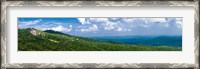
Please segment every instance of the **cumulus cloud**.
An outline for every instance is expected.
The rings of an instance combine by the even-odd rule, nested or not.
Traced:
[[[89,24],[91,23],[85,18],[77,18],[82,25]]]
[[[82,25],[90,24],[99,23],[103,23],[108,21],[110,19],[106,18],[77,18]]]
[[[182,18],[176,18],[176,23],[178,28],[182,28]]]
[[[69,28],[66,28],[60,25],[59,26],[50,28],[47,29],[50,30],[59,31],[66,32],[70,32],[72,29],[72,25],[69,26]]]
[[[82,25],[87,26],[89,24],[95,24],[99,26],[101,26],[99,27],[105,29],[103,30],[112,31],[116,31],[121,32],[126,31],[130,31],[132,30],[127,27],[125,28],[122,26],[126,24],[120,24],[119,20],[122,18],[78,18],[79,22],[81,22]],[[86,30],[84,26],[83,28],[82,26],[81,31],[88,32],[96,30],[97,29],[92,30],[92,28],[96,28],[93,26],[88,28]]]
[[[172,27],[176,27],[180,29],[182,29],[182,27],[183,21],[182,23],[182,18],[168,18],[166,19],[168,24],[168,25]]]
[[[131,31],[132,30],[128,28],[130,27],[125,26],[124,28],[124,25],[120,23],[116,22],[112,22],[108,21],[108,22],[102,24],[102,25],[104,28],[104,30],[110,31],[114,30],[113,31],[123,32],[127,31]]]
[[[103,25],[105,30],[113,30],[117,29],[118,25],[117,23],[113,22],[107,22],[103,24],[101,25]]]
[[[122,32],[133,31],[130,29],[119,27],[116,29],[115,30],[115,31]]]
[[[99,26],[99,29],[103,30],[101,29],[108,31],[118,31],[119,32],[130,31],[132,30],[128,27],[126,27],[130,25],[126,25],[124,22],[123,25],[120,21],[121,18],[86,18],[88,19],[83,19],[82,23],[83,23],[87,20],[90,24],[95,24]],[[92,28],[96,28],[93,26],[91,27],[90,27],[86,29],[84,28],[86,27],[82,27],[81,30],[82,31],[87,32],[96,30],[97,29],[92,30]],[[83,25],[87,27],[87,25],[85,24],[81,24]]]
[[[93,25],[88,28],[84,28],[79,31],[86,32],[93,32],[98,31],[98,29],[97,25]]]

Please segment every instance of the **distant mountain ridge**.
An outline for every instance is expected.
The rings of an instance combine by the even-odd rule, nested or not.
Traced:
[[[72,36],[61,32],[60,32],[52,30],[45,30],[44,32],[55,34],[61,34],[63,35]]]
[[[119,37],[115,36],[111,37],[113,36],[109,37],[92,37],[95,38],[98,40],[111,41],[112,41],[120,43],[131,44],[141,44],[149,46],[159,46],[164,45],[169,46],[182,47],[182,36],[117,36]]]
[[[116,43],[114,42],[104,41],[88,38],[74,36],[66,34],[56,31],[51,30],[41,31],[33,28],[30,28],[26,29],[18,29],[18,50],[21,51],[181,51],[181,48],[172,47],[166,46],[161,46],[151,47],[143,45],[132,45]]]

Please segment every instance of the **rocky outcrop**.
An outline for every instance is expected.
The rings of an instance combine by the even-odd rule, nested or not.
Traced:
[[[31,34],[35,35],[36,36],[41,35],[43,34],[39,31],[33,28],[29,28],[28,30],[29,30]]]

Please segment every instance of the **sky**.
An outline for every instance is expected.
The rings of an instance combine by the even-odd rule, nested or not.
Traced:
[[[52,30],[57,31],[68,34],[76,36],[90,37],[105,36],[181,36],[182,34],[182,18],[170,17],[151,18],[150,17],[146,18],[140,18],[134,17],[132,18],[18,18],[18,27],[19,29],[26,28],[33,28],[41,30]]]

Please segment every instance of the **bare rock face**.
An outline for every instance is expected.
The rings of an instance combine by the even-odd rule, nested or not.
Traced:
[[[34,30],[33,30],[31,31],[30,31],[33,35],[38,36],[36,35],[40,35],[40,33]]]
[[[36,36],[41,35],[41,33],[36,30],[32,28],[29,28],[30,32],[31,33]]]

